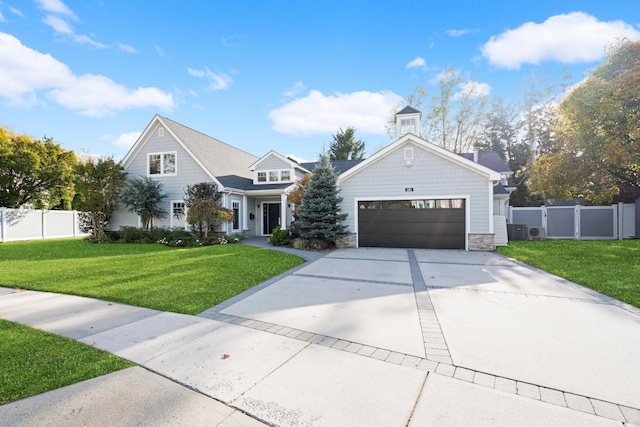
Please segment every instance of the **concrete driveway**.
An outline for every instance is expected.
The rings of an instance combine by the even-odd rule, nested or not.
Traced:
[[[194,317],[143,309],[133,311],[114,305],[127,320],[89,318],[80,308],[86,299],[37,293],[0,293],[0,317],[55,331],[135,361],[148,370],[173,381],[223,404],[236,418],[210,419],[202,425],[252,425],[256,423],[297,426],[550,425],[640,425],[640,310],[493,253],[364,248],[336,250]],[[60,401],[64,389],[0,407],[0,421],[29,421],[16,415]],[[66,299],[79,316],[60,316],[61,298]],[[144,380],[131,386],[128,393],[144,394]],[[24,308],[41,304],[30,316]],[[22,298],[22,308],[6,309],[15,305]],[[97,378],[95,392],[99,396],[100,382]],[[184,423],[195,423],[186,413]],[[118,401],[110,401],[110,408],[118,407]]]

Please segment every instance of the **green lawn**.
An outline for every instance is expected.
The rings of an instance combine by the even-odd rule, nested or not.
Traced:
[[[63,239],[21,242],[0,243],[0,286],[47,291],[91,297],[161,310],[189,314],[197,314],[270,278],[302,263],[303,259],[288,254],[237,244],[217,245],[192,248],[172,248],[159,244],[93,244],[80,239]]]
[[[75,383],[133,366],[134,364],[105,352],[78,342],[0,319],[0,405]]]
[[[510,242],[508,247],[499,247],[498,252],[595,290],[640,308],[640,240],[600,241],[547,240],[545,241],[516,241]]]

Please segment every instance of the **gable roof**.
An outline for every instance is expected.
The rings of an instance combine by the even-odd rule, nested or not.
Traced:
[[[412,143],[419,146],[429,152],[433,154],[446,159],[460,166],[468,169],[485,176],[492,181],[499,181],[501,177],[499,172],[482,165],[429,142],[412,134],[405,134],[405,135],[365,160],[361,162],[339,175],[338,182],[339,183],[379,160],[406,143]]]
[[[255,162],[258,157],[183,125],[165,117],[156,114],[147,127],[123,160],[124,166],[138,152],[154,127],[155,123],[161,124],[194,159],[211,177],[230,175],[235,175],[247,177],[253,176],[247,167]]]
[[[254,171],[258,166],[269,158],[274,157],[289,165],[292,168],[303,169],[304,167],[299,163],[292,158],[281,155],[275,151],[271,150],[265,155],[260,158],[249,166],[249,171]],[[303,171],[307,172],[310,170],[305,170]]]

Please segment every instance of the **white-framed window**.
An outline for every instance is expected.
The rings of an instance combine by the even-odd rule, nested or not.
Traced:
[[[410,118],[412,119],[401,119],[400,122],[400,134],[412,133],[416,134],[416,122],[415,118]]]
[[[180,220],[184,217],[186,213],[186,209],[185,204],[183,201],[173,201],[172,204],[172,215],[174,219]]]
[[[238,202],[233,202],[232,205],[232,210],[234,215],[233,220],[233,230],[239,230],[240,226],[240,203]]]
[[[288,182],[292,181],[292,169],[283,169],[281,170],[269,170],[256,172],[256,179],[255,177],[257,183],[269,183]]]
[[[175,175],[177,172],[176,152],[166,152],[164,153],[152,153],[148,154],[148,175]]]

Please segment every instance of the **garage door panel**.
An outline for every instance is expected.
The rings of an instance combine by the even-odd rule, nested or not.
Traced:
[[[358,213],[358,236],[359,246],[420,248],[435,249],[465,249],[465,208],[457,208],[422,209],[402,208],[397,209],[389,208],[367,209],[360,209]]]

